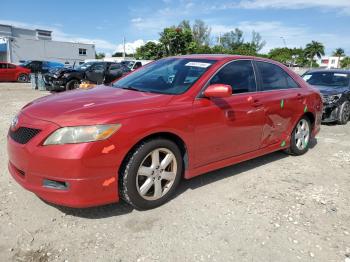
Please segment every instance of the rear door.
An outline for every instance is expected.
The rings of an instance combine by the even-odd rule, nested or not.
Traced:
[[[261,147],[265,147],[277,143],[283,143],[284,140],[288,135],[298,116],[298,113],[302,112],[305,98],[302,89],[287,72],[277,65],[272,63],[261,61],[255,61],[256,70],[258,74],[260,94],[259,99],[264,105],[265,119],[266,124],[264,126],[262,133],[262,138]]]

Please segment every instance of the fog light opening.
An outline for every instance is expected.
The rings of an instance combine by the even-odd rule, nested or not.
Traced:
[[[52,180],[44,179],[43,182],[43,187],[59,190],[68,190],[68,188],[69,184],[66,182]]]

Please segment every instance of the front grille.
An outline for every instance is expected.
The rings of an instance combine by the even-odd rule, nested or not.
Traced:
[[[12,139],[18,143],[22,144],[26,144],[27,143],[41,131],[42,130],[37,129],[24,127],[21,127],[14,131],[13,132],[10,128],[9,133],[9,135]]]

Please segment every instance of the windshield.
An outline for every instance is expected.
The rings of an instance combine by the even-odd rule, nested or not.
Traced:
[[[26,66],[32,62],[31,60],[27,60],[29,61],[25,61],[19,65],[25,67]]]
[[[349,74],[345,73],[337,72],[316,72],[312,73],[306,73],[303,77],[303,79],[311,85],[321,86],[338,87],[348,87],[349,85]]]
[[[91,65],[95,63],[96,62],[87,62],[85,63],[84,63],[76,67],[77,70],[85,70],[91,66]]]
[[[168,94],[181,94],[188,90],[208,69],[211,65],[215,63],[215,60],[201,59],[177,58],[166,58],[168,59],[163,59],[148,65],[117,81],[113,85],[113,87],[120,88],[131,89],[141,91]]]

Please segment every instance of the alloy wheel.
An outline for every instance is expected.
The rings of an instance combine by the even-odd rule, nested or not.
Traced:
[[[136,178],[136,184],[137,190],[141,197],[147,200],[156,200],[162,198],[170,190],[174,183],[176,177],[177,171],[177,163],[175,155],[168,149],[164,148],[157,148],[150,152],[143,160],[138,170]]]
[[[295,131],[295,143],[298,149],[300,150],[304,150],[307,146],[309,142],[310,136],[310,129],[308,121],[304,120],[306,119],[301,119],[299,122]]]
[[[348,103],[344,105],[343,112],[343,120],[345,121],[349,120],[350,116],[350,104]]]

